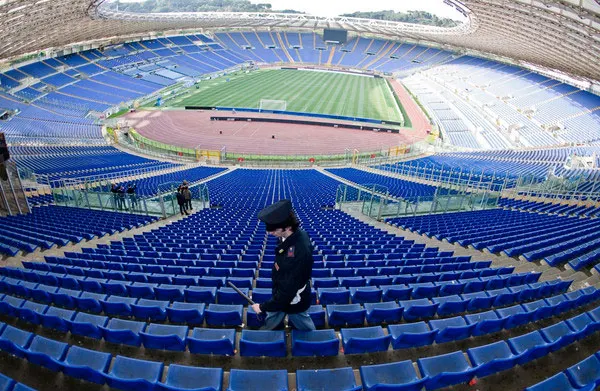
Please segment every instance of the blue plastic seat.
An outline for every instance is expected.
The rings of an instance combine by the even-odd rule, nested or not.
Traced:
[[[155,283],[141,282],[135,282],[132,284],[127,285],[127,289],[130,297],[142,298],[147,299],[154,299],[155,297],[154,289],[159,285]]]
[[[177,302],[173,302],[172,306],[166,308],[166,313],[171,323],[176,323],[197,324],[199,325],[203,323],[204,317],[205,304],[195,303]]]
[[[186,366],[171,364],[168,368],[167,378],[164,383],[159,382],[156,387],[158,391],[181,391],[190,390],[221,391],[223,380],[223,369],[219,368],[210,368]]]
[[[159,286],[154,288],[155,296],[157,300],[176,301],[184,301],[184,287],[176,285],[161,283]]]
[[[244,329],[242,332],[239,344],[241,356],[256,356],[285,357],[286,355],[285,331],[249,330]]]
[[[127,291],[126,284],[122,281],[115,280],[113,279],[114,280],[109,280],[101,283],[102,287],[104,288],[104,292],[110,295],[114,295],[123,296],[127,295]]]
[[[255,288],[253,289],[252,290],[252,298],[254,302],[258,303],[262,303],[270,299],[272,294],[272,290],[271,289],[261,288]]]
[[[339,279],[335,276],[333,277],[313,278],[312,281],[312,285],[315,289],[324,288],[334,288],[339,287],[339,283],[340,283]]]
[[[575,338],[579,339],[583,338],[596,330],[596,322],[592,319],[588,313],[583,313],[579,315],[566,320],[567,325],[575,332]]]
[[[546,341],[551,344],[550,351],[554,351],[558,350],[574,341],[576,333],[571,330],[568,326],[566,322],[562,321],[553,325],[543,328],[539,330],[541,334]]]
[[[69,331],[69,325],[68,321],[72,320],[76,315],[75,311],[69,309],[65,309],[51,306],[44,314],[39,314],[41,323],[45,327],[54,329],[65,332]]]
[[[135,359],[118,355],[115,359],[111,370],[105,376],[106,381],[109,386],[125,390],[148,391],[153,391],[155,386],[161,379],[164,366],[164,363]]]
[[[132,316],[132,311],[131,304],[137,303],[138,298],[133,298],[117,296],[109,296],[106,300],[100,301],[103,308],[105,314],[109,315]]]
[[[492,307],[495,299],[495,297],[490,296],[485,292],[473,292],[469,293],[463,293],[459,296],[464,300],[468,300],[467,311],[476,311],[484,309],[488,309]]]
[[[495,307],[499,307],[504,306],[515,303],[517,300],[518,293],[512,292],[507,288],[500,288],[498,289],[487,290],[488,295],[495,298],[493,304]]]
[[[2,297],[0,301],[0,312],[12,316],[17,316],[18,310],[25,302],[25,300],[7,294]]]
[[[298,391],[330,390],[333,391],[358,391],[362,390],[362,387],[357,385],[352,368],[348,367],[343,368],[308,370],[296,370],[296,383]]]
[[[112,355],[108,353],[85,349],[77,346],[71,346],[63,362],[63,371],[66,375],[77,378],[100,384],[104,384],[105,381],[104,374],[108,369],[112,359]]]
[[[391,302],[373,303],[365,303],[364,307],[366,311],[366,319],[368,324],[394,323],[400,321],[402,317],[403,312],[403,308],[399,306],[396,302],[390,301]]]
[[[98,339],[102,338],[103,335],[100,327],[104,327],[108,323],[109,317],[91,314],[79,311],[71,321],[65,321],[69,324],[69,329],[73,334],[85,336]]]
[[[166,313],[166,309],[170,303],[168,301],[164,301],[147,299],[139,299],[137,303],[131,304],[132,312],[134,317],[138,319],[151,320],[165,320],[167,316]]]
[[[465,282],[465,286],[463,290],[463,294],[483,291],[486,287],[487,281],[484,281],[479,278],[461,278],[461,282]]]
[[[336,288],[321,288],[317,289],[318,295],[319,304],[323,305],[334,304],[348,304],[350,295],[350,293],[348,289],[344,287],[340,287]]]
[[[485,376],[511,368],[515,365],[516,358],[505,341],[500,341],[495,343],[467,349],[467,353],[471,362],[474,366],[476,376],[481,378]]]
[[[388,325],[388,333],[392,338],[391,342],[394,349],[398,349],[429,345],[432,344],[439,330],[431,330],[424,321],[419,322],[401,324],[395,325]]]
[[[245,305],[249,302],[245,299],[234,290],[229,287],[220,287],[217,292],[217,300],[219,304],[226,304],[233,305],[238,304]],[[249,295],[249,288],[238,288],[247,296]]]
[[[236,326],[242,324],[242,317],[243,305],[226,305],[214,304],[210,303],[204,312],[206,323],[210,326]]]
[[[362,384],[365,391],[389,391],[393,390],[402,391],[418,391],[422,389],[425,379],[419,378],[414,368],[412,361],[407,360],[403,361],[376,365],[360,366],[360,372]]]
[[[146,323],[142,322],[126,320],[115,318],[111,318],[106,326],[98,326],[98,328],[102,330],[103,337],[106,341],[118,344],[125,344],[139,347],[142,342],[140,334],[146,327]]]
[[[574,307],[575,303],[567,298],[564,294],[559,294],[551,297],[545,298],[546,302],[553,308],[553,316],[567,311]]]
[[[61,370],[62,366],[61,362],[66,355],[69,345],[65,343],[42,337],[43,336],[36,335],[32,341],[29,347],[26,351],[26,356],[29,361],[35,364],[46,367],[52,371],[57,372]]]
[[[224,277],[219,277],[203,276],[203,278],[199,279],[199,282],[200,286],[209,287],[214,287],[219,288],[223,286],[225,286],[225,282],[226,278]]]
[[[351,303],[380,303],[382,295],[382,290],[376,287],[372,286],[366,287],[352,287],[350,288]]]
[[[383,292],[382,301],[409,300],[411,296],[412,288],[405,285],[390,285],[386,286],[380,286]]]
[[[16,383],[12,391],[38,391],[22,383]]]
[[[432,298],[438,296],[441,286],[439,285],[435,285],[432,281],[427,283],[417,283],[409,284],[409,287],[413,288],[411,295],[412,299]]]
[[[450,296],[436,297],[432,298],[431,302],[440,304],[437,310],[438,315],[443,316],[465,312],[469,303],[469,300],[463,300],[460,296],[456,295],[448,295]]]
[[[404,308],[403,316],[405,320],[411,322],[423,318],[429,318],[434,316],[439,305],[438,303],[431,303],[427,298],[421,298],[423,299],[418,299],[402,301],[399,302],[400,306]]]
[[[0,391],[12,391],[14,387],[16,382],[12,379],[2,374],[0,374]]]
[[[74,298],[79,297],[82,293],[81,291],[64,288],[59,288],[55,293],[51,295],[52,297],[52,302],[59,306],[64,307],[70,309],[76,309],[76,302]]]
[[[460,278],[456,276],[452,277],[449,273],[445,273],[440,276],[440,281],[435,284],[440,286],[439,296],[459,295],[463,293],[466,285],[466,283],[457,281],[454,279]],[[452,280],[446,280],[446,278],[450,279]]]
[[[161,324],[149,324],[145,331],[140,331],[141,338],[146,348],[166,350],[177,351],[185,351],[188,332],[189,330],[188,326],[167,325]]]
[[[195,286],[193,287],[189,287],[184,290],[185,301],[193,303],[203,303],[207,304],[216,302],[217,287],[207,287]]]
[[[391,338],[391,335],[386,335],[380,325],[371,327],[351,328],[342,328],[341,331],[342,342],[345,354],[366,353],[384,351],[388,350]]]
[[[465,383],[471,380],[474,376],[474,370],[467,361],[462,351],[458,351],[442,355],[418,359],[417,363],[422,376],[426,378],[425,385],[427,390],[433,390],[455,384],[460,383]]]
[[[328,319],[329,326],[361,325],[363,325],[365,320],[366,310],[361,307],[360,304],[343,304],[339,305],[327,305],[326,308]]]
[[[496,332],[502,330],[507,319],[506,318],[502,318],[494,311],[487,311],[485,312],[481,312],[474,314],[468,314],[464,317],[467,323],[468,324],[472,324],[475,326],[472,331],[472,335],[476,336],[483,335]]]
[[[366,281],[366,285],[369,286],[375,286],[379,287],[383,286],[390,285],[392,284],[393,278],[385,275],[379,275],[381,276],[377,276],[367,277]]]
[[[325,325],[325,311],[321,305],[311,305],[308,310],[308,313],[312,320],[316,328],[324,327]]]
[[[458,316],[458,317],[439,319],[429,321],[430,328],[433,330],[439,330],[435,338],[436,343],[440,343],[459,340],[469,338],[475,325],[472,324],[468,325],[463,317]]]
[[[232,355],[234,354],[236,339],[236,329],[216,329],[194,328],[191,335],[188,338],[188,346],[191,353],[202,354],[209,354]]]
[[[496,312],[500,317],[506,319],[504,324],[504,328],[508,329],[522,325],[531,321],[533,313],[527,312],[522,305],[516,305],[514,306],[497,309]]]
[[[42,284],[39,284],[36,288],[31,291],[31,296],[34,300],[39,302],[48,304],[52,302],[53,295],[59,288],[55,286],[51,286]]]
[[[535,301],[521,304],[528,312],[532,313],[531,317],[531,321],[535,321],[546,318],[551,317],[555,309],[547,303],[544,299],[540,299]]]
[[[578,391],[579,389],[572,386],[569,381],[566,375],[562,372],[559,373],[543,381],[525,389],[525,391],[548,391],[552,390],[567,391]]]
[[[551,344],[546,343],[538,330],[517,337],[509,338],[508,343],[516,357],[516,363],[520,365],[536,359],[545,355],[549,352]]]
[[[293,356],[336,356],[339,351],[339,341],[333,329],[327,329],[323,330],[305,331],[292,330],[292,338],[291,343]]]
[[[230,372],[228,391],[265,391],[265,385],[268,384],[270,390],[284,391],[288,391],[288,376],[286,370],[248,370],[232,369]]]
[[[31,301],[26,300],[21,307],[17,309],[17,316],[21,319],[27,322],[34,324],[41,324],[40,314],[42,314],[49,308],[47,305],[38,303]]]
[[[576,364],[568,368],[565,373],[572,384],[577,388],[588,388],[595,389],[600,383],[600,360],[597,354],[590,356]]]
[[[35,335],[35,334],[13,327],[9,325],[5,325],[0,336],[0,350],[7,352],[21,358],[25,358],[27,350]]]

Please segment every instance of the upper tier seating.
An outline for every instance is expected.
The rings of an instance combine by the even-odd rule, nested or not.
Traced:
[[[29,169],[37,174],[48,175],[51,180],[65,178],[78,178],[89,177],[100,174],[121,173],[125,176],[128,172],[141,169],[148,170],[165,169],[178,166],[174,164],[145,158],[125,153],[113,147],[106,146],[100,147],[28,147],[16,146],[10,148],[12,159],[20,166]]]
[[[516,146],[535,147],[556,145],[565,143],[594,141],[600,139],[600,97],[591,93],[515,66],[469,56],[463,56],[410,77],[405,80],[421,100],[427,101],[431,96],[430,88],[444,90],[436,97],[442,102],[462,102],[471,106],[478,117],[486,117],[489,122],[497,124],[493,131],[502,134],[501,138]],[[452,144],[468,147],[477,147],[452,138],[452,133],[448,133]],[[498,148],[490,143],[483,148]],[[481,137],[488,139],[482,132]]]

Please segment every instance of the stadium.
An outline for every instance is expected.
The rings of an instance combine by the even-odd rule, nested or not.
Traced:
[[[423,17],[426,22],[395,18],[392,11],[323,16],[247,2],[219,1],[197,13],[180,1],[150,1],[152,13],[126,2],[97,0],[0,0],[0,373],[0,390],[282,391],[433,390],[595,390],[600,384],[600,35],[600,0],[443,0],[442,6],[459,16],[457,20]],[[282,228],[257,219],[262,209],[288,198],[302,230],[310,239],[312,269],[302,290],[311,304],[304,314],[317,329],[298,330],[291,317],[274,330],[265,330],[264,314],[252,305],[268,302],[275,294],[281,261],[301,253],[271,234]]]

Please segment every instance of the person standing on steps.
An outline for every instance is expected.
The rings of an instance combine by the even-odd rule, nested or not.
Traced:
[[[185,200],[186,206],[186,210],[193,210],[192,203],[192,194],[189,188],[188,183],[187,181],[183,181],[182,187],[183,193]]]
[[[183,189],[181,188],[176,192],[176,196],[177,202],[180,208],[181,215],[186,215],[190,214],[187,211],[185,198],[183,194]]]
[[[308,312],[311,302],[311,285],[310,280],[313,266],[312,247],[307,233],[299,227],[299,223],[293,210],[290,200],[282,200],[265,208],[258,213],[258,219],[265,223],[267,233],[279,238],[279,243],[275,250],[275,261],[272,271],[272,297],[264,303],[252,305],[252,309],[257,313],[266,312],[265,324],[261,329],[268,330],[273,330],[281,327],[286,316],[296,329],[308,331],[315,330],[315,326]]]

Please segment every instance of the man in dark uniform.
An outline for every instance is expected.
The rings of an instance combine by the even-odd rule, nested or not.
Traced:
[[[310,280],[313,266],[312,247],[307,233],[299,228],[299,223],[295,215],[290,200],[282,200],[263,209],[258,215],[259,220],[265,223],[267,232],[272,235],[279,238],[279,243],[275,250],[276,257],[272,272],[272,297],[264,303],[251,305],[256,313],[266,312],[266,319],[263,329],[272,330],[278,327],[287,315],[297,330],[315,330],[315,326],[308,312],[311,302],[311,287]]]

